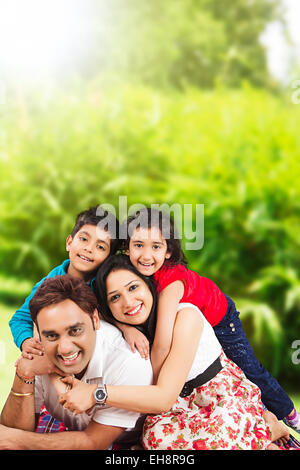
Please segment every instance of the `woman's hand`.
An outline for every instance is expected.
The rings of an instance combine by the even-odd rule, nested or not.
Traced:
[[[65,377],[56,373],[50,373],[49,376],[50,381],[54,387],[58,396],[58,397],[62,395],[71,389],[71,386],[72,385],[63,383],[62,379],[65,378]]]
[[[60,381],[64,386],[69,385],[72,389],[59,395],[59,403],[77,415],[90,410],[96,403],[95,399],[93,394],[97,387],[97,384],[88,384],[83,382],[73,377],[69,376],[60,379]]]

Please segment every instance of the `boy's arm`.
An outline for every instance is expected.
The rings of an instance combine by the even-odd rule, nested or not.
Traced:
[[[17,347],[21,350],[22,348],[22,343],[27,339],[33,337],[33,323],[31,317],[30,318],[29,303],[33,295],[33,291],[26,299],[24,303],[14,314],[10,320],[9,324],[14,341]]]
[[[171,346],[173,334],[173,329],[176,317],[178,305],[184,293],[184,285],[182,281],[178,280],[165,287],[159,295],[157,313],[157,319],[154,342],[151,352],[151,361],[153,369],[154,379],[154,383],[156,383],[160,370],[165,360],[169,353]]]
[[[22,351],[22,343],[27,339],[33,337],[33,322],[30,315],[29,304],[37,289],[41,284],[45,278],[44,278],[36,284],[33,288],[29,296],[25,300],[24,304],[16,311],[10,320],[9,324],[14,341],[17,347]]]

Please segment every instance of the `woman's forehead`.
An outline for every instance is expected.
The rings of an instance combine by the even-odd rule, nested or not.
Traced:
[[[106,280],[107,291],[109,291],[109,287],[114,287],[115,289],[125,287],[129,284],[135,281],[145,282],[137,275],[129,270],[123,268],[121,269],[115,270],[109,273]]]

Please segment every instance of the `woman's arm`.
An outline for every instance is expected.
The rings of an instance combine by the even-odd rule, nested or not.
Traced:
[[[135,353],[137,349],[142,358],[147,360],[149,357],[149,342],[145,335],[134,326],[123,324],[115,320],[114,324],[122,333],[126,341],[129,345],[132,352]]]
[[[162,368],[158,378],[157,385],[149,386],[107,386],[108,399],[107,404],[113,406],[140,412],[141,413],[158,413],[169,410],[176,401],[181,391],[193,362],[199,343],[203,327],[203,321],[198,311],[192,308],[185,308],[178,312],[174,328],[173,339],[170,352]]]
[[[162,366],[169,353],[171,347],[174,325],[177,313],[178,305],[184,293],[184,286],[183,282],[178,280],[172,283],[161,292],[158,299],[157,320],[154,340],[151,352],[151,362],[153,370],[154,383],[156,383]]]
[[[119,408],[127,409],[141,413],[160,413],[169,410],[176,401],[183,387],[193,362],[198,346],[202,332],[203,326],[203,321],[198,311],[192,308],[184,308],[177,315],[174,328],[173,340],[170,352],[162,368],[156,385],[148,386],[113,386],[107,385],[107,405]],[[95,401],[93,395],[96,385],[86,384],[71,378],[63,379],[63,382],[72,383],[74,388],[61,396],[59,401],[72,411],[81,413],[94,405]]]

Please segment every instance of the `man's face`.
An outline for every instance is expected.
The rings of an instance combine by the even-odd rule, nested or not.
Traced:
[[[45,353],[51,362],[53,363],[66,374],[72,374],[76,375],[84,372],[92,356],[95,347],[96,335],[96,329],[99,329],[100,325],[97,309],[95,310],[92,318],[71,300],[68,299],[60,303],[46,307],[40,310],[37,317],[37,322],[42,344],[44,348]]]

